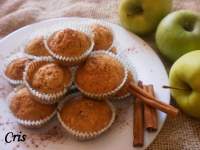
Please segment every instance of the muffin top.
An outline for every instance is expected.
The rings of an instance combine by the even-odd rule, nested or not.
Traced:
[[[107,28],[103,26],[98,24],[95,24],[91,26],[92,30],[92,31],[94,34],[94,41],[95,45],[94,46],[94,50],[107,50],[112,44],[113,40],[113,36],[111,31]]]
[[[81,32],[71,29],[68,28],[63,30],[55,32],[48,40],[48,45],[51,50],[55,53],[62,56],[69,57],[73,57],[82,55],[90,46],[91,43],[89,37],[85,34],[82,32]]]
[[[16,80],[22,80],[23,78],[23,74],[25,67],[31,60],[25,57],[21,57],[23,58],[19,58],[15,59],[9,63],[5,71],[5,75],[11,79]]]
[[[40,66],[36,66],[30,79],[32,87],[37,90],[43,93],[54,93],[62,91],[71,81],[71,72],[69,68],[60,66],[56,63],[52,62],[53,63],[47,63]]]
[[[40,103],[36,101],[34,97],[30,94],[27,88],[23,88],[19,90],[18,90],[12,98],[11,101],[10,105],[10,109],[15,116],[20,119],[25,120],[37,120],[44,119],[52,114],[56,108],[56,105],[49,105]]]
[[[77,70],[75,80],[77,85],[83,90],[89,93],[98,94],[102,94],[113,91],[114,90],[123,82],[125,75],[125,73],[123,65],[115,58],[107,54],[103,53],[101,53],[101,54],[89,56],[86,62],[81,65]]]
[[[62,109],[61,108],[60,115],[62,120],[65,124],[71,128],[81,132],[91,132],[98,131],[102,129],[108,125],[111,120],[112,116],[112,111],[109,105],[104,101],[95,101],[91,99],[84,97],[80,95],[80,96],[73,97],[73,98],[66,102]]]
[[[128,94],[130,92],[128,90],[129,84],[133,79],[133,77],[130,71],[128,71],[128,74],[127,79],[124,85],[115,95],[117,97],[124,96]]]
[[[43,36],[38,36],[40,37],[37,37],[32,40],[26,45],[25,52],[32,55],[39,56],[49,56],[49,54],[47,50],[44,45],[43,41],[43,39],[44,41]]]

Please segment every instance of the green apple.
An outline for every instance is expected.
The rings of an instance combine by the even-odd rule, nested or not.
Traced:
[[[200,119],[200,50],[196,50],[188,53],[180,57],[173,65],[170,71],[169,75],[169,79],[171,88],[177,88],[175,89],[171,89],[171,94],[172,96],[176,101],[178,105],[184,112],[193,117],[198,118]]]
[[[162,54],[167,57],[170,61],[174,61],[184,54],[190,51],[200,49],[200,15],[199,13],[187,10],[179,10],[168,15],[161,21],[157,29],[156,34],[156,42],[157,46]]]
[[[119,7],[119,15],[121,23],[124,27],[133,32],[137,34],[142,35],[147,34],[154,31],[162,18],[168,13],[170,12],[172,5],[172,0],[120,0]]]

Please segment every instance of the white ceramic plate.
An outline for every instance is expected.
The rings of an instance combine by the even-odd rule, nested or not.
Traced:
[[[132,100],[116,102],[116,106],[119,107],[117,120],[108,132],[93,140],[85,142],[79,142],[69,137],[63,131],[57,122],[56,118],[48,125],[44,128],[35,130],[27,129],[18,125],[14,122],[13,118],[9,111],[5,100],[7,95],[13,88],[3,79],[1,73],[0,80],[0,107],[1,105],[0,114],[0,149],[5,150],[9,150],[14,148],[22,150],[30,150],[34,149],[49,150],[62,150],[66,149],[71,150],[120,150],[133,150],[132,141],[133,141],[132,136],[133,129],[132,128]],[[116,38],[116,45],[119,50],[121,56],[124,60],[128,60],[132,67],[134,67],[137,72],[138,79],[143,81],[146,84],[152,84],[154,85],[157,97],[161,99],[164,103],[169,103],[170,99],[170,95],[169,90],[162,89],[162,85],[168,85],[168,78],[164,67],[161,61],[154,51],[142,40],[138,37],[117,25],[108,23],[112,28]],[[0,41],[0,62],[1,68],[5,58],[15,51],[19,51],[19,47],[34,34],[40,34],[56,27],[62,26],[62,27],[69,23],[74,24],[91,24],[97,21],[97,20],[82,18],[60,18],[56,19],[53,19],[26,26],[12,33]],[[156,137],[165,122],[166,114],[158,111],[159,130],[154,133],[147,133],[145,130],[145,146],[140,149],[145,149]],[[26,141],[22,142],[14,141],[10,143],[5,143],[5,137],[8,132],[12,132],[15,134],[26,135]],[[13,139],[11,133],[7,136],[9,141]]]

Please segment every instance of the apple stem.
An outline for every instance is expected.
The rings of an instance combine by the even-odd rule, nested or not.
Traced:
[[[174,87],[169,86],[165,85],[161,87],[164,87],[162,88],[169,89],[173,89],[178,90],[189,91],[191,89],[186,89]]]

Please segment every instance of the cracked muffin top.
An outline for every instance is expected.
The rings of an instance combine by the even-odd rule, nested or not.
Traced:
[[[81,56],[84,52],[88,50],[91,44],[89,37],[85,34],[86,33],[80,32],[72,29],[66,28],[68,29],[61,30],[54,33],[49,37],[48,41],[48,45],[52,52],[59,55],[66,57],[70,57]]]
[[[71,81],[71,77],[72,75],[70,69],[67,67],[60,66],[60,65],[55,62],[44,62],[42,65],[42,63],[39,65],[35,65],[35,67],[30,67],[28,75],[28,81],[32,88],[37,90],[43,93],[54,93],[58,92],[63,91],[66,86],[68,86]],[[30,65],[34,66],[34,62]]]

